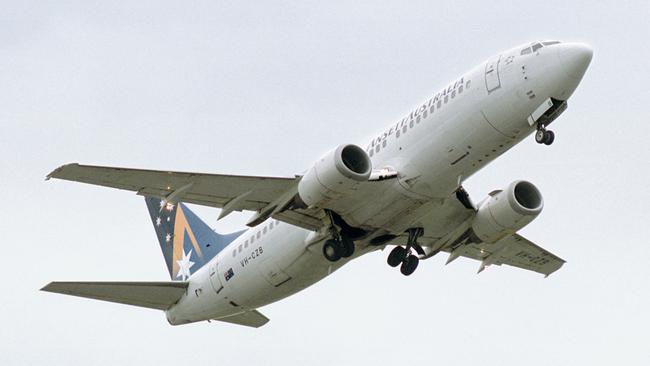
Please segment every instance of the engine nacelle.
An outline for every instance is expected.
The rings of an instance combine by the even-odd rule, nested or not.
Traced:
[[[537,217],[543,208],[543,199],[539,190],[532,183],[521,180],[512,183],[504,190],[492,192],[480,205],[471,225],[473,232],[481,241],[489,243],[494,243],[508,235],[510,235],[521,229]]]
[[[308,172],[303,176],[298,185],[298,194],[301,200],[308,206],[326,207],[329,202],[340,198],[349,193],[361,182],[367,181],[372,171],[372,164],[368,155],[363,149],[355,145],[350,144],[346,145],[341,145],[318,160]]]

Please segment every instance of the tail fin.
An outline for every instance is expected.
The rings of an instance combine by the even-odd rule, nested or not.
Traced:
[[[171,279],[184,281],[192,274],[212,259],[230,243],[243,233],[244,231],[223,235],[216,233],[186,206],[181,203],[176,205],[166,204],[164,200],[152,197],[145,197],[145,201],[157,235]]]

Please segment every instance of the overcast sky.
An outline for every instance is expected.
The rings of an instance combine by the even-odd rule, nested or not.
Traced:
[[[138,364],[177,365],[191,363],[273,365],[445,364],[516,365],[646,365],[650,363],[650,254],[648,205],[650,201],[648,86],[650,8],[647,1],[564,1],[518,2],[507,1],[337,2],[177,2],[156,1],[70,2],[3,1],[0,16],[0,172],[0,225],[4,233],[0,311],[0,364]],[[143,200],[132,193],[61,181],[44,182],[45,174],[67,162],[233,174],[289,176],[307,169],[322,153],[344,142],[363,142],[450,81],[499,51],[537,38],[588,42],[595,49],[592,63],[563,116],[553,124],[557,141],[550,147],[536,144],[532,136],[470,179],[465,186],[476,200],[516,179],[528,179],[538,186],[546,198],[544,211],[522,234],[567,260],[567,264],[550,278],[507,267],[492,267],[477,276],[478,263],[464,258],[444,267],[445,255],[423,262],[409,279],[385,265],[386,252],[377,252],[357,260],[303,292],[261,309],[272,321],[258,330],[216,322],[171,327],[159,311],[38,292],[51,280],[169,280]],[[216,224],[218,210],[199,207],[196,212],[223,232],[241,228],[250,214],[235,214]]]

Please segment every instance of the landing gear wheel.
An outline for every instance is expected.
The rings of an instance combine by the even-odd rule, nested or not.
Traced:
[[[544,126],[539,126],[537,131],[535,134],[535,138],[536,142],[540,144],[551,145],[553,142],[555,138],[554,132],[552,131],[546,130]]]
[[[419,263],[419,259],[417,256],[413,255],[408,255],[402,263],[401,268],[400,266],[400,271],[403,275],[408,276],[412,274],[416,269]]]
[[[334,262],[338,261],[341,257],[341,246],[334,240],[330,239],[325,242],[323,246],[323,254],[325,258],[332,262]]]
[[[404,261],[408,254],[405,248],[400,246],[396,246],[390,253],[387,259],[387,261],[388,265],[392,267],[396,267],[401,263]]]
[[[549,130],[545,131],[545,134],[543,143],[546,145],[551,145],[553,142],[555,138],[554,132]]]
[[[350,239],[344,236],[341,236],[341,239],[339,243],[340,247],[340,255],[342,258],[346,258],[352,256],[352,253],[353,255],[355,249],[354,242]]]

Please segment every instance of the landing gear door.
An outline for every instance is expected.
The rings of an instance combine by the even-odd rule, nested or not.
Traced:
[[[218,265],[216,262],[209,265],[209,269],[210,281],[213,288],[216,292],[218,295],[224,288],[223,283],[219,274],[218,269]]]
[[[486,63],[485,72],[485,81],[486,87],[488,94],[500,88],[501,87],[499,71],[501,56],[500,56],[489,59]]]

